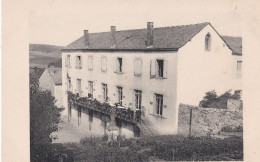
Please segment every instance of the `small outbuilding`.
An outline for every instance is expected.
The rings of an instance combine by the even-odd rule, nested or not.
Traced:
[[[53,67],[49,67],[45,69],[45,70],[41,76],[39,80],[39,86],[44,90],[48,90],[51,92],[52,96],[54,96],[56,101],[55,102],[56,106],[61,107],[62,107],[62,68]]]

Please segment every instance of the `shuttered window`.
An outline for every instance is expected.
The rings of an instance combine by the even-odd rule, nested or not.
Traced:
[[[242,69],[242,61],[237,61],[237,71],[241,71]]]
[[[121,87],[117,87],[118,101],[119,105],[122,106],[123,96],[123,88]]]
[[[70,67],[70,55],[67,55],[65,66],[68,67]]]
[[[120,73],[122,73],[123,59],[120,57],[119,56],[116,60],[116,65],[115,72]]]
[[[103,100],[106,101],[108,100],[108,89],[107,84],[102,84]]]
[[[76,56],[76,68],[82,68],[82,60],[81,56]]]
[[[168,74],[168,61],[166,60],[160,59],[152,60],[154,59],[150,60],[150,78],[161,78],[166,79]]]
[[[107,70],[107,58],[106,57],[102,57],[101,60],[101,70],[102,72],[106,72]]]
[[[77,92],[80,93],[81,93],[81,79],[77,79]]]
[[[93,56],[89,56],[88,59],[88,70],[93,70]]]
[[[156,106],[155,104],[156,111],[155,109],[156,114],[162,116],[163,114],[163,95],[159,94],[155,94],[155,100],[156,104],[155,102]]]
[[[142,62],[141,58],[136,58],[134,61],[134,75],[137,76],[141,76],[142,72]]]
[[[134,90],[135,102],[135,108],[141,110],[141,106],[142,96],[142,91],[138,90]]]
[[[88,83],[88,96],[89,98],[93,98],[93,83],[94,82],[90,81]]]

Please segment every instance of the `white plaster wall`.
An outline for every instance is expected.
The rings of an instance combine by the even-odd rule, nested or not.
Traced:
[[[47,90],[51,91],[52,96],[54,96],[54,84],[53,80],[50,75],[47,69],[45,69],[45,70],[39,79],[39,87],[43,89],[41,90]]]
[[[88,81],[94,81],[94,97],[102,102],[102,96],[101,83],[106,83],[108,86],[108,96],[112,105],[117,101],[117,91],[116,86],[123,86],[123,106],[129,107],[133,109],[134,103],[134,88],[142,91],[142,107],[145,111],[145,117],[156,130],[162,134],[171,134],[177,132],[177,118],[176,101],[177,93],[176,95],[177,86],[176,88],[177,80],[177,68],[178,56],[176,52],[110,52],[68,52],[70,53],[63,52],[62,56],[63,60],[63,88],[64,106],[67,107],[66,93],[65,92],[67,88],[67,71],[71,79],[73,92],[76,93],[76,82],[77,78],[82,79],[82,85],[83,95],[87,96],[88,90]],[[168,66],[167,70],[168,72],[167,79],[150,79],[150,59],[164,59],[168,61]],[[153,115],[154,103],[154,93],[163,94],[164,98],[163,118]],[[142,76],[138,77],[134,76],[134,58],[142,58]],[[123,57],[123,74],[118,74],[114,73],[114,65],[117,57]],[[83,61],[82,64],[82,69],[75,69],[75,56],[81,55]],[[107,72],[101,72],[101,56],[107,56]],[[65,67],[65,59],[67,54],[71,54],[71,68]],[[93,56],[93,70],[88,70],[88,56]]]
[[[55,101],[56,106],[61,107],[62,107],[63,102],[62,101],[62,85],[55,85],[54,92],[54,94],[56,102]]]
[[[236,60],[242,60],[241,56],[232,55],[232,51],[227,47],[223,41],[215,31],[209,24],[186,44],[186,45],[179,49],[178,54],[179,54],[178,71],[178,103],[190,104],[194,105],[198,105],[205,95],[206,92],[212,90],[216,90],[217,94],[221,94],[230,89],[236,90],[237,89],[242,89],[241,74],[238,78],[236,67]],[[205,37],[208,32],[211,36],[211,51],[205,51]]]

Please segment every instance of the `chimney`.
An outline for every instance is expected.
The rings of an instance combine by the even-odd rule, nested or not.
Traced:
[[[112,42],[112,47],[110,48],[115,48],[116,46],[116,26],[111,26],[111,30]]]
[[[86,47],[90,46],[89,45],[89,35],[88,30],[84,30],[84,39],[85,43],[84,41]]]
[[[146,44],[147,48],[154,46],[153,45],[153,22],[147,22],[147,39]]]

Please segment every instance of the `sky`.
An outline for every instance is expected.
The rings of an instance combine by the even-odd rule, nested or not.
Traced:
[[[154,22],[154,27],[159,27],[181,25],[193,24],[205,22],[210,22],[213,26],[221,35],[236,36],[241,36],[241,5],[240,1],[236,0],[225,1],[223,0],[216,1],[196,0],[141,0],[108,0],[104,1],[98,0],[93,1],[87,0],[33,0],[30,6],[29,17],[29,43],[46,44],[66,46],[83,35],[83,30],[85,29],[89,30],[89,33],[110,31],[110,26],[116,26],[116,30],[136,29],[141,28],[146,28],[148,21]]]

